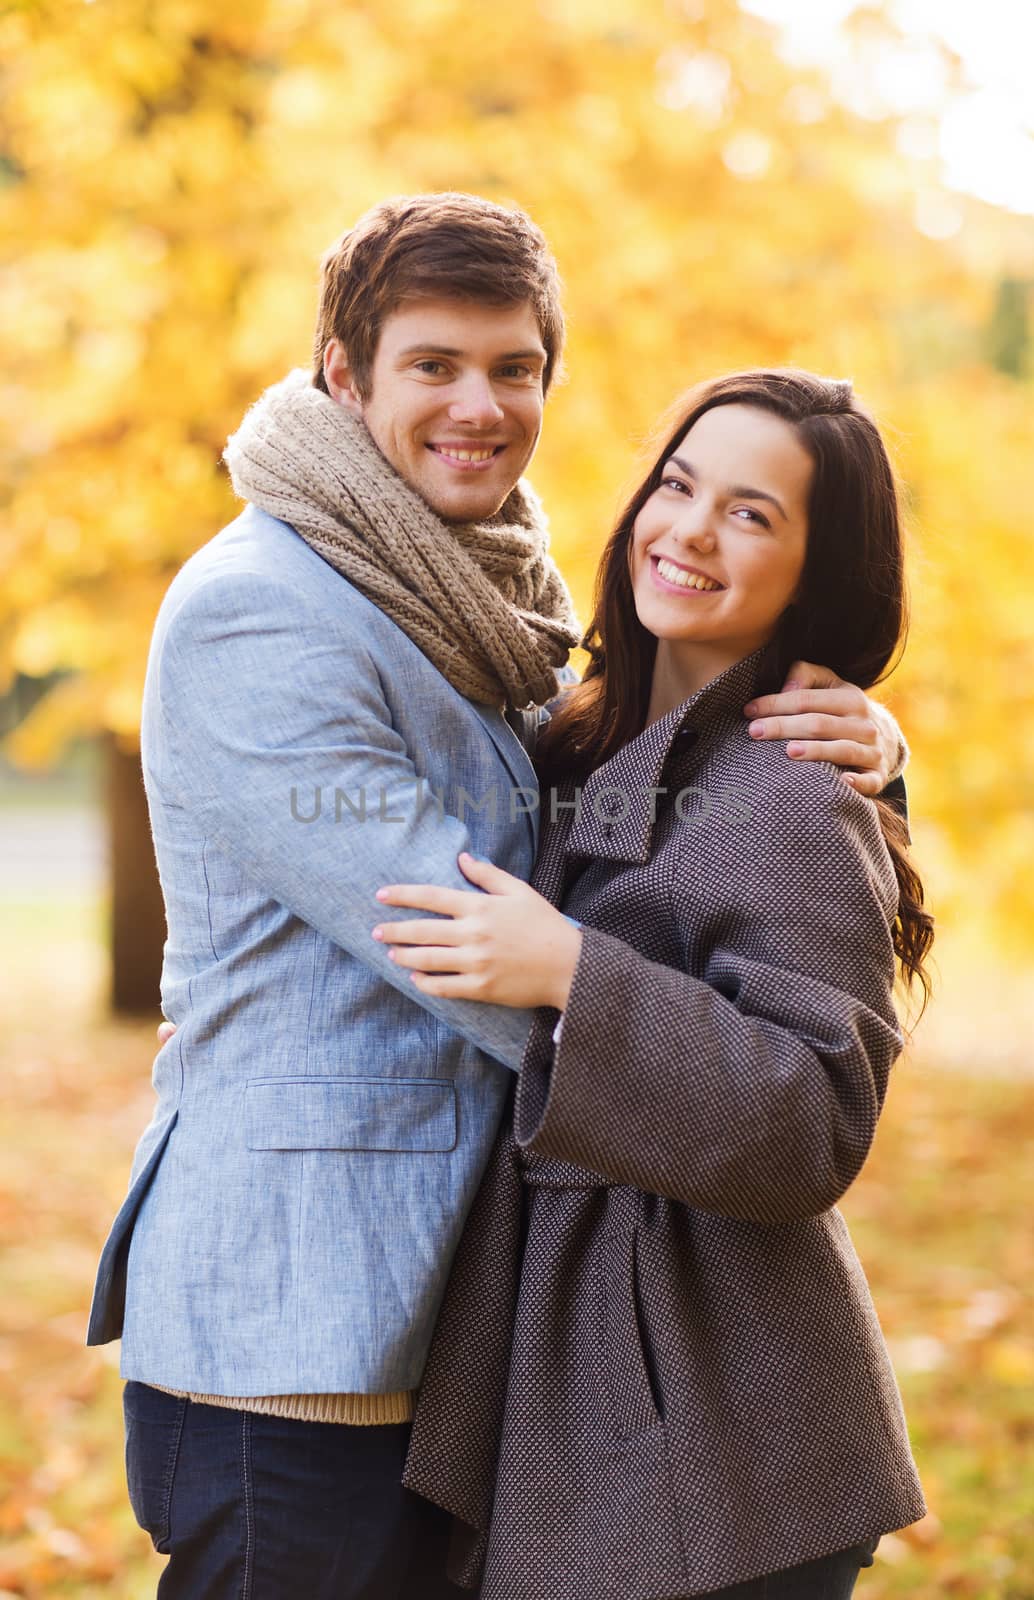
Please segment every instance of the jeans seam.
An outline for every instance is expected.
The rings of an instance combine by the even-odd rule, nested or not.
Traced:
[[[169,1542],[171,1535],[171,1509],[173,1489],[178,1462],[187,1407],[190,1402],[184,1397],[178,1397],[174,1425],[175,1432],[167,1455],[162,1489],[161,1522],[158,1531],[160,1537],[153,1542],[161,1554],[160,1546]]]
[[[250,1418],[247,1412],[242,1414],[241,1469],[245,1543],[240,1600],[250,1600],[252,1588],[254,1541],[253,1498]]]

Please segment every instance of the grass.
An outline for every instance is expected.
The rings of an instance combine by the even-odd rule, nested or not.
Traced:
[[[149,1065],[154,1043],[153,1024],[114,1024],[99,1009],[104,975],[99,905],[87,898],[10,907],[0,938],[0,1071],[3,1082],[0,1293],[0,1600],[140,1600],[153,1594],[162,1565],[133,1521],[124,1495],[117,1348],[85,1350],[82,1341],[96,1255],[124,1189],[133,1144],[150,1113]],[[1030,1175],[1034,1168],[1034,1076],[1025,1067],[1028,1037],[1005,997],[997,1023],[1011,1040],[993,1075],[961,1070],[947,1043],[954,1034],[942,999],[937,1025],[897,1069],[874,1156],[843,1207],[863,1258],[895,1360],[932,1515],[922,1525],[882,1541],[875,1566],[859,1583],[859,1599],[1033,1600],[1034,1594],[1034,1357],[1030,1333],[1034,1254],[1029,1217]]]

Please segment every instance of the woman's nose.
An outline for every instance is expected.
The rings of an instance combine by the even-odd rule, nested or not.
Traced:
[[[715,509],[705,502],[702,497],[686,503],[672,530],[676,537],[686,544],[699,549],[713,549],[716,541],[715,520]]]

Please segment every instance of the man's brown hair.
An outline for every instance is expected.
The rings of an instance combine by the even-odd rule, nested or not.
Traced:
[[[372,367],[383,323],[404,301],[420,298],[452,298],[505,306],[530,303],[537,317],[547,357],[543,375],[544,391],[556,374],[562,348],[564,328],[556,263],[540,230],[521,209],[510,209],[473,195],[447,192],[389,198],[370,209],[326,252],[321,265],[321,290],[313,354],[313,383],[327,393],[323,369],[324,354],[330,339],[337,338],[345,348],[360,398],[368,397]]]

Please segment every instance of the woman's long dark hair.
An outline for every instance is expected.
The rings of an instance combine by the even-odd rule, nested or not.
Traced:
[[[661,443],[649,472],[624,509],[604,551],[597,575],[593,618],[581,644],[592,657],[581,683],[570,689],[544,730],[536,760],[542,787],[585,776],[642,731],[647,717],[657,640],[637,619],[629,556],[636,518],[661,481],[664,467],[688,430],[704,413],[721,405],[749,405],[774,414],[790,424],[813,460],[813,475],[809,494],[807,547],[796,602],[786,609],[774,634],[779,671],[798,659],[818,662],[865,690],[887,676],[901,655],[908,623],[901,525],[893,470],[875,421],[855,398],[850,384],[789,369],[738,372],[701,385],[677,402],[660,429]],[[900,814],[885,801],[877,800],[880,821],[899,883],[899,903],[893,943],[908,987],[919,982],[924,1008],[931,988],[924,964],[933,940],[933,917],[924,909],[922,881],[908,856],[908,831]]]

